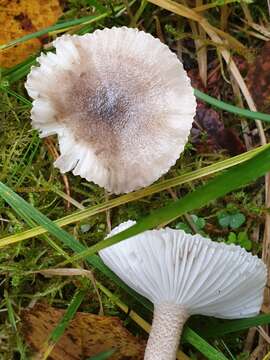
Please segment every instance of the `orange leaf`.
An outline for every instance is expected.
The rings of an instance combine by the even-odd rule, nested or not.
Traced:
[[[50,356],[50,360],[79,360],[91,357],[110,349],[116,349],[115,353],[109,358],[113,360],[128,359],[139,360],[143,359],[145,345],[145,341],[139,339],[134,336],[122,325],[122,321],[116,317],[108,317],[95,315],[87,313],[78,312],[70,323],[64,334],[54,348]],[[37,303],[34,308],[22,310],[22,333],[29,346],[36,352],[40,350],[50,334],[64,313],[64,310],[57,309],[41,303]]]
[[[0,45],[5,44],[15,39],[37,31],[52,25],[56,22],[62,12],[60,5],[58,0],[0,0]],[[11,67],[21,62],[29,56],[39,50],[42,44],[41,39],[33,39],[8,49],[1,51],[0,56],[0,66],[5,67]]]

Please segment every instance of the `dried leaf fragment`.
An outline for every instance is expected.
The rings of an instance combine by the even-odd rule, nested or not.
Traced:
[[[195,119],[191,133],[191,141],[196,147],[198,151],[203,153],[219,151],[224,149],[231,155],[237,155],[245,152],[245,147],[234,128],[227,128],[220,116],[219,112],[212,108],[202,101],[197,100],[197,106]],[[219,97],[221,89],[218,83],[222,80],[220,72],[214,71],[212,76],[208,79],[208,83],[207,89],[204,87],[199,76],[198,69],[195,69],[188,72],[193,86],[198,89],[215,97]]]
[[[251,65],[248,71],[247,80],[247,84],[255,102],[259,110],[265,112],[270,112],[270,64],[269,60],[270,54],[270,41],[267,41],[261,50],[260,54],[256,58],[255,62]]]
[[[0,1],[0,44],[3,45],[13,40],[42,29],[54,24],[62,13],[62,10],[58,0],[8,0],[4,1]],[[5,67],[11,67],[21,62],[29,56],[39,50],[42,44],[40,39],[32,39],[0,52],[0,66]]]
[[[110,349],[116,349],[115,353],[110,357],[113,360],[130,359],[139,360],[143,358],[145,342],[135,337],[124,328],[120,319],[113,317],[100,316],[87,313],[78,312],[70,323],[64,334],[50,355],[50,360],[80,360],[88,358]],[[41,303],[37,303],[34,308],[22,310],[22,333],[27,343],[35,352],[39,351],[53,329],[63,315],[64,311]]]

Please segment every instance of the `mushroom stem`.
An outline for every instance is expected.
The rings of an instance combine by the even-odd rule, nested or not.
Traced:
[[[152,325],[152,327],[145,352],[144,360],[176,360],[176,354],[183,326],[185,322],[189,316],[186,309],[181,305],[170,303],[162,303],[160,304],[155,304],[154,309],[154,315]]]

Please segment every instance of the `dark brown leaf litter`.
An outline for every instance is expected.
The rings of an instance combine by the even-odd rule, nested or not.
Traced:
[[[197,100],[197,108],[193,126],[191,133],[191,141],[196,147],[199,152],[210,152],[223,150],[227,151],[230,155],[236,155],[246,151],[245,146],[234,128],[225,126],[219,112],[209,106],[204,102]],[[207,90],[203,85],[199,76],[198,69],[192,69],[189,73],[193,87],[198,89],[214,97],[218,97],[220,93],[220,81],[222,80],[220,70],[216,66],[212,64],[208,79],[208,83]]]
[[[116,349],[115,353],[109,358],[113,360],[125,360],[130,359],[139,360],[143,359],[145,346],[145,341],[133,336],[123,325],[121,320],[116,317],[112,317],[100,316],[87,313],[78,312],[70,323],[64,334],[56,345],[50,356],[50,360],[83,360],[110,349]],[[21,315],[22,321],[22,326],[21,331],[26,342],[34,352],[38,352],[42,347],[44,343],[63,315],[65,311],[41,303],[37,303],[34,308],[23,310]]]
[[[253,64],[249,66],[247,77],[247,84],[257,107],[259,111],[270,113],[270,60],[269,62],[270,56],[270,41],[267,41],[256,58]]]

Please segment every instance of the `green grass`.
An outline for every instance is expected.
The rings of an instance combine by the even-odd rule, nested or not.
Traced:
[[[145,319],[150,321],[152,308],[150,303],[130,289],[108,270],[94,253],[101,248],[149,228],[168,223],[173,227],[178,227],[180,223],[188,227],[193,226],[191,214],[199,216],[205,223],[200,231],[218,241],[227,241],[231,229],[222,228],[219,223],[219,214],[229,203],[245,215],[246,220],[234,233],[246,232],[252,240],[253,229],[258,227],[262,233],[264,212],[263,195],[264,190],[262,180],[258,178],[270,169],[269,147],[259,148],[233,158],[223,151],[212,153],[199,151],[189,144],[184,154],[174,167],[154,185],[130,194],[108,198],[104,190],[71,174],[67,175],[71,195],[67,196],[63,179],[57,170],[52,167],[53,160],[45,144],[31,128],[29,118],[30,102],[23,87],[24,79],[35,59],[34,55],[12,69],[3,70],[0,85],[1,94],[0,102],[0,269],[2,298],[0,302],[0,360],[29,359],[29,351],[20,333],[20,310],[33,301],[44,301],[67,310],[65,316],[51,334],[44,349],[45,354],[58,341],[67,325],[77,310],[98,313],[99,301],[92,283],[80,277],[78,283],[67,277],[56,277],[46,278],[38,274],[39,270],[60,267],[83,267],[93,270],[96,278]],[[187,20],[174,16],[144,1],[116,2],[77,0],[67,2],[66,13],[56,25],[1,46],[2,49],[14,46],[28,39],[48,33],[51,37],[66,31],[82,34],[106,26],[142,26],[147,31],[157,36],[159,23],[165,40],[175,50],[177,45],[170,32],[166,30],[168,24],[181,30],[184,57],[188,58],[187,62],[194,62],[197,56],[195,48],[191,49],[185,41],[194,37]],[[241,359],[247,330],[251,327],[270,323],[269,315],[260,315],[251,319],[228,321],[211,320],[201,329],[202,318],[190,319],[183,336],[183,351],[196,360],[202,352],[207,359]],[[197,97],[218,108],[226,125],[234,127],[242,135],[239,125],[241,118],[249,118],[251,128],[255,128],[253,120],[258,119],[269,122],[269,114],[251,112],[233,105],[231,85],[223,80],[220,101],[195,90]],[[136,226],[108,240],[103,240],[108,232],[108,212],[113,227],[128,219],[138,220]],[[105,314],[126,317],[112,300],[101,294]],[[243,33],[236,35],[247,48],[260,48],[261,42]],[[250,8],[252,16],[258,20],[258,13],[266,14],[266,7],[257,1]],[[208,19],[216,28],[220,26],[219,10],[212,8],[208,14]],[[236,2],[230,4],[232,22],[242,14],[240,4]],[[252,242],[252,252],[261,256],[262,238]],[[135,335],[147,337],[132,321],[127,326]],[[217,60],[214,44],[210,44],[209,55]],[[102,353],[94,358],[101,359],[109,358],[111,353]],[[171,187],[178,200],[172,201]],[[225,67],[223,75],[229,76]],[[130,11],[124,11],[127,5]]]

